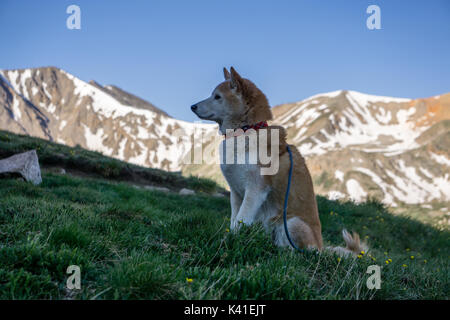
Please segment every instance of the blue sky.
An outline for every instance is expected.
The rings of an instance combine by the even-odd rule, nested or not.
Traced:
[[[342,89],[350,89],[372,94],[412,98],[432,96],[450,91],[450,1],[443,0],[419,1],[338,0],[330,1],[239,0],[141,1],[92,1],[42,0],[38,1],[0,0],[0,28],[2,35],[0,50],[0,68],[5,69],[34,67],[51,65],[60,67],[86,81],[94,79],[102,84],[114,84],[151,102],[177,118],[191,121],[196,119],[189,109],[191,104],[208,96],[217,83],[222,80],[222,67],[233,65],[243,76],[251,79],[267,94],[271,105],[300,100],[314,94]],[[366,26],[366,8],[373,3],[381,8],[381,30],[368,30]],[[67,8],[71,3],[81,7],[81,30],[66,29]]]

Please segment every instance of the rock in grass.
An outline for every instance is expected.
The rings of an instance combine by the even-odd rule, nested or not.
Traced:
[[[195,193],[195,191],[190,189],[184,188],[182,188],[179,192],[180,195],[194,195]]]
[[[31,182],[36,185],[41,183],[42,181],[40,168],[37,154],[35,150],[31,150],[24,153],[14,155],[8,158],[0,160],[0,173],[19,173],[23,176],[25,180]]]
[[[218,192],[217,192],[213,194],[213,198],[214,197],[222,198],[226,196],[222,193]]]
[[[161,187],[146,185],[148,186],[144,186],[145,189],[150,190],[154,190],[164,192],[170,192],[170,189],[169,189],[165,187]]]

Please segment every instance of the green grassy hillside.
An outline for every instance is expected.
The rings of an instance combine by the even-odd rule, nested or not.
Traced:
[[[18,135],[5,131],[0,131],[0,159],[33,149],[37,151],[40,164],[43,168],[50,170],[63,168],[74,175],[101,178],[116,181],[126,181],[138,185],[148,185],[159,186],[163,185],[171,190],[176,191],[182,188],[188,188],[199,192],[212,193],[218,191],[223,191],[213,181],[195,177],[183,177],[179,174],[156,169],[141,167],[112,158],[106,157],[99,153],[86,150],[79,147],[72,148],[45,140],[22,135]]]
[[[245,227],[237,234],[228,231],[230,211],[228,199],[208,195],[218,187],[209,181],[183,177],[157,170],[139,168],[77,148],[72,149],[40,140],[12,135],[2,132],[0,136],[0,158],[12,153],[37,148],[43,167],[49,167],[43,174],[43,183],[37,187],[14,177],[0,178],[0,299],[362,299],[447,299],[449,295],[449,257],[450,231],[438,229],[405,216],[394,215],[377,202],[360,204],[332,201],[318,196],[319,211],[326,245],[342,245],[341,228],[358,231],[372,250],[356,259],[340,259],[331,253],[311,251],[302,254],[273,246],[270,237],[259,226]],[[133,168],[124,170],[149,171],[160,180],[152,182],[177,190],[182,186],[190,186],[198,191],[196,195],[187,196],[135,188],[132,173],[128,178],[120,175],[122,168]],[[93,171],[92,175],[62,175],[49,170],[56,149],[65,160],[54,165]],[[381,265],[381,290],[370,290],[366,287],[367,267],[374,264]],[[66,290],[67,270],[68,265],[78,265],[81,269],[81,290]],[[103,165],[121,169],[103,171]],[[113,176],[104,172],[117,172]]]

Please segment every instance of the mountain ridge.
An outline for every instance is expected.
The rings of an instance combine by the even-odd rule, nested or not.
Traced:
[[[422,203],[434,201],[450,201],[449,151],[450,147],[450,93],[419,99],[396,98],[370,95],[351,90],[338,90],[328,93],[318,94],[297,102],[279,105],[272,108],[274,119],[271,123],[284,126],[288,134],[288,142],[298,147],[306,159],[314,180],[316,191],[334,198],[351,198],[360,201],[369,196],[374,196],[391,205],[402,203]],[[37,68],[0,71],[0,128],[16,133],[26,134],[54,141],[71,146],[78,145],[135,164],[208,177],[224,183],[217,164],[187,164],[183,162],[195,149],[213,147],[211,140],[217,135],[217,125],[194,123],[175,119],[152,104],[120,88],[110,85],[104,86],[94,81],[85,82],[63,70],[55,67]],[[203,131],[206,137],[198,142],[192,137]],[[181,137],[173,133],[177,130],[182,131]]]

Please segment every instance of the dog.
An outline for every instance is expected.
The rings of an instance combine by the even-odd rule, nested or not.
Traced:
[[[255,132],[266,130],[267,137],[277,137],[276,141],[267,138],[265,148],[277,152],[278,169],[275,174],[260,174],[264,166],[259,160],[255,163],[241,163],[221,161],[221,170],[230,188],[231,217],[230,222],[230,230],[238,230],[242,224],[249,225],[260,222],[272,235],[272,239],[277,246],[290,246],[284,227],[283,218],[283,211],[290,166],[290,158],[287,151],[286,132],[283,127],[267,124],[272,118],[272,113],[268,100],[262,91],[251,81],[241,77],[232,66],[229,71],[223,68],[225,80],[214,89],[210,97],[191,106],[191,110],[201,119],[216,121],[219,125],[219,132],[225,137],[220,147],[226,157],[226,153],[231,151],[225,144],[239,138],[239,134],[232,134],[236,132],[245,133],[249,131]],[[319,214],[311,177],[304,159],[295,146],[289,145],[292,152],[293,169],[287,209],[287,222],[288,232],[293,242],[300,248],[313,248],[323,250],[323,244]],[[359,236],[355,233],[351,234],[344,229],[342,233],[347,247],[326,247],[342,256],[349,255],[356,255],[368,248],[360,242]],[[236,151],[235,147],[238,143],[231,144],[235,152],[234,159],[244,152],[247,160],[255,151],[247,141],[244,147]],[[263,140],[258,139],[258,144]]]

